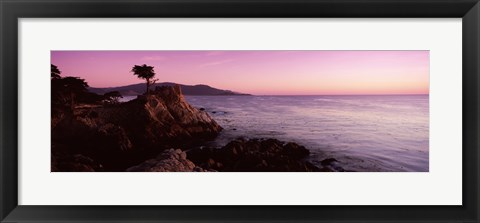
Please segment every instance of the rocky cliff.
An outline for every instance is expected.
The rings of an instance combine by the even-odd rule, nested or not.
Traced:
[[[129,171],[149,172],[154,171],[171,171],[175,172],[188,171],[264,172],[315,171],[345,171],[338,166],[338,161],[332,158],[323,160],[320,168],[307,161],[310,151],[304,147],[292,142],[284,142],[274,139],[236,139],[221,148],[212,148],[201,146],[204,142],[217,136],[222,129],[206,112],[197,109],[188,104],[183,95],[179,86],[159,87],[146,95],[142,95],[129,102],[111,105],[86,105],[78,106],[72,111],[68,109],[52,109],[52,171],[108,171],[112,172]]]
[[[122,171],[131,166],[145,160],[154,154],[158,154],[167,148],[186,145],[214,138],[222,129],[206,112],[198,110],[187,103],[183,96],[179,86],[157,87],[153,92],[128,102],[109,106],[82,105],[73,111],[64,111],[52,113],[52,160],[58,154],[78,154],[90,158],[103,165],[104,171]],[[67,167],[68,156],[62,155],[63,162]],[[52,166],[53,170],[63,171],[58,166]]]

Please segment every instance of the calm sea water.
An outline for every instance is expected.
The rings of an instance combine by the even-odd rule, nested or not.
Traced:
[[[203,108],[225,129],[211,145],[216,146],[223,146],[231,140],[238,137],[255,138],[275,138],[287,141],[294,141],[307,147],[313,153],[309,161],[317,163],[326,158],[336,158],[345,169],[353,171],[429,171],[429,95],[389,95],[387,96],[186,96],[187,101],[197,108]]]

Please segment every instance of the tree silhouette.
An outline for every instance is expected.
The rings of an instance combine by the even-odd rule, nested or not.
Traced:
[[[61,78],[60,76],[61,72],[56,65],[51,64],[51,79],[57,79]]]
[[[112,92],[108,92],[103,95],[104,99],[103,100],[108,104],[117,104],[119,102],[119,98],[123,98],[123,96],[119,93],[121,92],[115,91],[110,91]]]
[[[60,77],[61,72],[58,68],[58,67],[52,64],[51,65],[51,94],[52,108],[55,107],[60,107],[64,106],[65,101],[62,92],[61,75]]]
[[[154,68],[153,66],[149,66],[145,64],[141,65],[136,65],[132,68],[131,72],[133,72],[138,78],[145,79],[146,81],[146,93],[150,92],[149,91],[150,85],[155,83],[158,80],[152,80],[152,79],[155,75]]]
[[[87,82],[85,80],[78,77],[70,77],[72,76],[62,77],[60,76],[61,72],[56,65],[51,64],[51,92],[52,108],[59,109],[65,108],[68,103],[73,112],[76,100],[94,103],[101,100],[102,98],[101,96],[90,92],[86,89],[89,87]]]
[[[79,95],[87,92],[88,84],[85,80],[77,77],[65,77],[61,79],[61,81],[62,89],[66,96],[68,94],[70,99],[69,102],[72,110],[74,110],[75,102],[75,97]]]

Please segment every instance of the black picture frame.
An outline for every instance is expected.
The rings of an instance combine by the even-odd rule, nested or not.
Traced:
[[[479,102],[480,6],[477,0],[261,0],[257,1],[249,0],[145,0],[141,1],[129,0],[108,1],[78,0],[0,0],[1,31],[0,120],[0,218],[2,222],[192,222],[335,222],[479,222],[479,162]],[[402,18],[462,18],[463,98],[462,104],[463,114],[463,205],[459,206],[28,206],[18,205],[18,85],[18,18],[74,18],[76,17],[101,18],[164,17],[201,17],[224,18],[230,17],[287,18],[295,17]]]

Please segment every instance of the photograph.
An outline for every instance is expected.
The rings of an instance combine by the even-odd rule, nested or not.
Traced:
[[[50,52],[51,72],[51,172],[429,172],[429,102],[430,52],[425,50],[55,50]]]
[[[0,0],[1,61],[0,88],[0,222],[228,222],[232,223],[307,222],[327,222],[480,223],[480,149],[480,0],[396,0],[354,1],[348,0],[196,1],[136,0],[108,1],[76,0]]]

